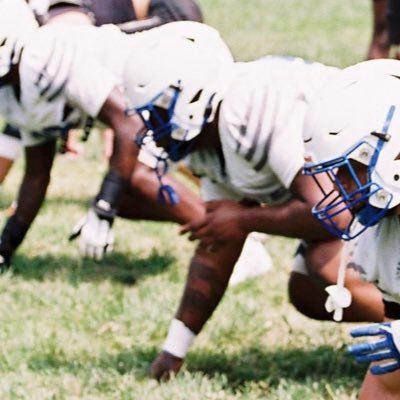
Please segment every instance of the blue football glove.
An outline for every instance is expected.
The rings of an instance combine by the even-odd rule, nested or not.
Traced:
[[[375,336],[379,336],[380,338],[371,342],[366,342],[349,346],[347,350],[349,354],[353,356],[359,362],[373,362],[382,361],[381,363],[371,366],[370,370],[372,374],[379,375],[391,372],[400,369],[400,319],[389,323],[383,323],[370,325],[354,329],[350,333],[352,337]]]

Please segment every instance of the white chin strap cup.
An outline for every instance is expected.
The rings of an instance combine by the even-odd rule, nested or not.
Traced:
[[[343,316],[343,309],[349,307],[351,303],[352,299],[351,293],[347,288],[336,285],[331,285],[324,289],[329,295],[325,303],[325,307],[326,311],[330,313],[333,312],[333,319],[338,322],[342,320]]]
[[[331,285],[325,288],[326,292],[328,293],[328,297],[325,303],[325,308],[328,313],[333,312],[333,319],[338,322],[342,321],[343,315],[343,309],[348,308],[351,304],[352,300],[352,296],[350,291],[346,288],[344,286],[346,267],[349,257],[350,248],[350,244],[346,243],[344,246],[341,254],[340,263],[338,271],[337,284],[335,285]]]

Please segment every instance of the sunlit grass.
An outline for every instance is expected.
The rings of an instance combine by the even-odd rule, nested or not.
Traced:
[[[167,384],[159,385],[148,378],[147,371],[163,340],[179,299],[193,245],[177,234],[177,226],[168,223],[117,221],[115,229],[117,240],[115,252],[101,263],[79,260],[77,246],[67,242],[67,236],[75,221],[83,214],[93,186],[86,184],[102,174],[96,168],[100,161],[88,158],[83,161],[57,160],[48,200],[15,260],[15,269],[0,279],[0,375],[0,398],[9,399],[240,399],[355,399],[357,386],[363,374],[363,369],[353,363],[344,353],[348,326],[312,321],[298,314],[288,303],[286,285],[292,255],[296,246],[295,241],[279,238],[270,238],[267,244],[274,261],[274,271],[260,279],[248,281],[229,290],[222,303],[198,339],[188,357],[182,374]],[[7,182],[4,195],[11,197],[13,183],[21,173],[17,167]]]

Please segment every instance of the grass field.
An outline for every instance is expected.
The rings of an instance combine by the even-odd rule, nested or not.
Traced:
[[[177,400],[334,399],[355,399],[365,368],[355,364],[345,354],[349,325],[312,321],[298,314],[287,301],[286,283],[295,241],[279,238],[269,238],[268,247],[274,260],[274,271],[260,279],[248,281],[228,291],[221,305],[197,340],[181,374],[170,382],[160,385],[148,378],[147,371],[165,336],[168,325],[178,303],[193,245],[177,235],[177,226],[168,223],[130,222],[119,220],[115,223],[116,252],[101,263],[80,260],[76,245],[68,243],[66,238],[77,219],[82,216],[91,197],[96,191],[105,166],[100,157],[96,138],[92,137],[83,159],[78,161],[57,160],[47,201],[15,259],[15,269],[0,278],[0,400],[55,400],[73,399],[136,400]],[[201,0],[207,22],[220,29],[238,60],[249,60],[269,53],[296,55],[338,66],[345,66],[361,60],[365,55],[370,33],[370,2],[363,0],[304,0]],[[22,169],[21,161],[6,182],[0,203],[3,210],[14,197]]]

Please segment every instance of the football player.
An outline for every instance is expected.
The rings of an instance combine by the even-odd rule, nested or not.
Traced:
[[[347,241],[345,247],[347,260],[343,267],[358,270],[364,280],[374,283],[383,295],[385,322],[355,329],[350,333],[354,337],[369,337],[369,342],[351,345],[348,350],[359,362],[372,363],[362,385],[359,399],[400,399],[400,254],[399,250],[400,232],[399,218],[400,210],[400,168],[399,164],[400,144],[400,82],[400,66],[397,60],[375,60],[362,63],[344,70],[340,77],[325,89],[310,107],[305,119],[304,136],[307,159],[305,173],[317,179],[328,176],[334,184],[332,191],[322,192],[323,196],[313,209],[314,216],[337,236]],[[337,218],[349,213],[351,217],[346,225],[340,227]]]
[[[323,306],[327,296],[324,289],[328,284],[336,282],[337,268],[308,270],[303,255],[308,251],[307,246],[323,246],[329,258],[334,259],[340,251],[341,241],[334,238],[311,217],[310,208],[319,195],[314,182],[302,173],[303,161],[302,124],[307,108],[316,91],[337,75],[338,69],[315,63],[309,63],[297,58],[268,57],[252,62],[229,65],[218,74],[208,73],[207,59],[182,59],[177,56],[166,58],[167,50],[147,54],[143,61],[147,65],[157,66],[163,60],[163,72],[155,73],[154,69],[132,67],[136,72],[127,77],[128,87],[127,94],[134,111],[140,114],[147,128],[139,142],[146,143],[151,139],[165,149],[170,160],[178,160],[188,155],[190,166],[201,179],[203,197],[206,202],[206,216],[200,220],[185,224],[181,233],[189,233],[189,240],[198,240],[199,244],[192,259],[183,296],[161,352],[152,365],[152,374],[158,379],[167,377],[181,368],[183,360],[193,341],[213,312],[224,294],[233,266],[239,255],[248,232],[255,231],[305,239],[308,243],[302,246],[303,252],[296,257],[297,265],[291,276],[289,289],[292,301],[301,311],[314,318],[327,319],[332,318]],[[344,320],[382,321],[383,309],[380,293],[371,285],[361,282],[356,272],[350,270],[345,276],[353,294],[353,304],[345,311]],[[370,298],[366,299],[358,293],[368,293]]]
[[[101,27],[55,24],[38,27],[31,11],[23,0],[0,0],[0,100],[0,113],[14,126],[20,129],[26,152],[26,168],[18,199],[18,206],[15,213],[7,222],[1,236],[0,253],[3,268],[9,265],[11,257],[22,240],[42,204],[50,178],[50,172],[54,157],[56,138],[71,128],[83,126],[88,116],[115,130],[114,147],[109,169],[98,195],[76,235],[80,234],[81,251],[85,254],[100,259],[111,242],[111,225],[117,212],[127,217],[140,214],[144,218],[171,219],[181,223],[188,220],[190,212],[203,213],[201,203],[192,196],[186,200],[193,203],[181,216],[174,211],[147,210],[149,214],[143,213],[144,207],[133,210],[119,210],[119,205],[130,203],[124,200],[138,154],[135,137],[144,125],[137,115],[126,115],[126,98],[123,90],[124,84],[122,77],[127,60],[133,57],[140,63],[141,56],[154,45],[182,48],[195,52],[200,47],[205,54],[213,52],[213,64],[231,62],[232,58],[225,44],[215,30],[203,24],[192,22],[177,22],[135,35],[126,35],[113,25]],[[162,181],[159,196],[173,202],[175,198],[168,184],[169,177],[157,175],[157,182]]]

